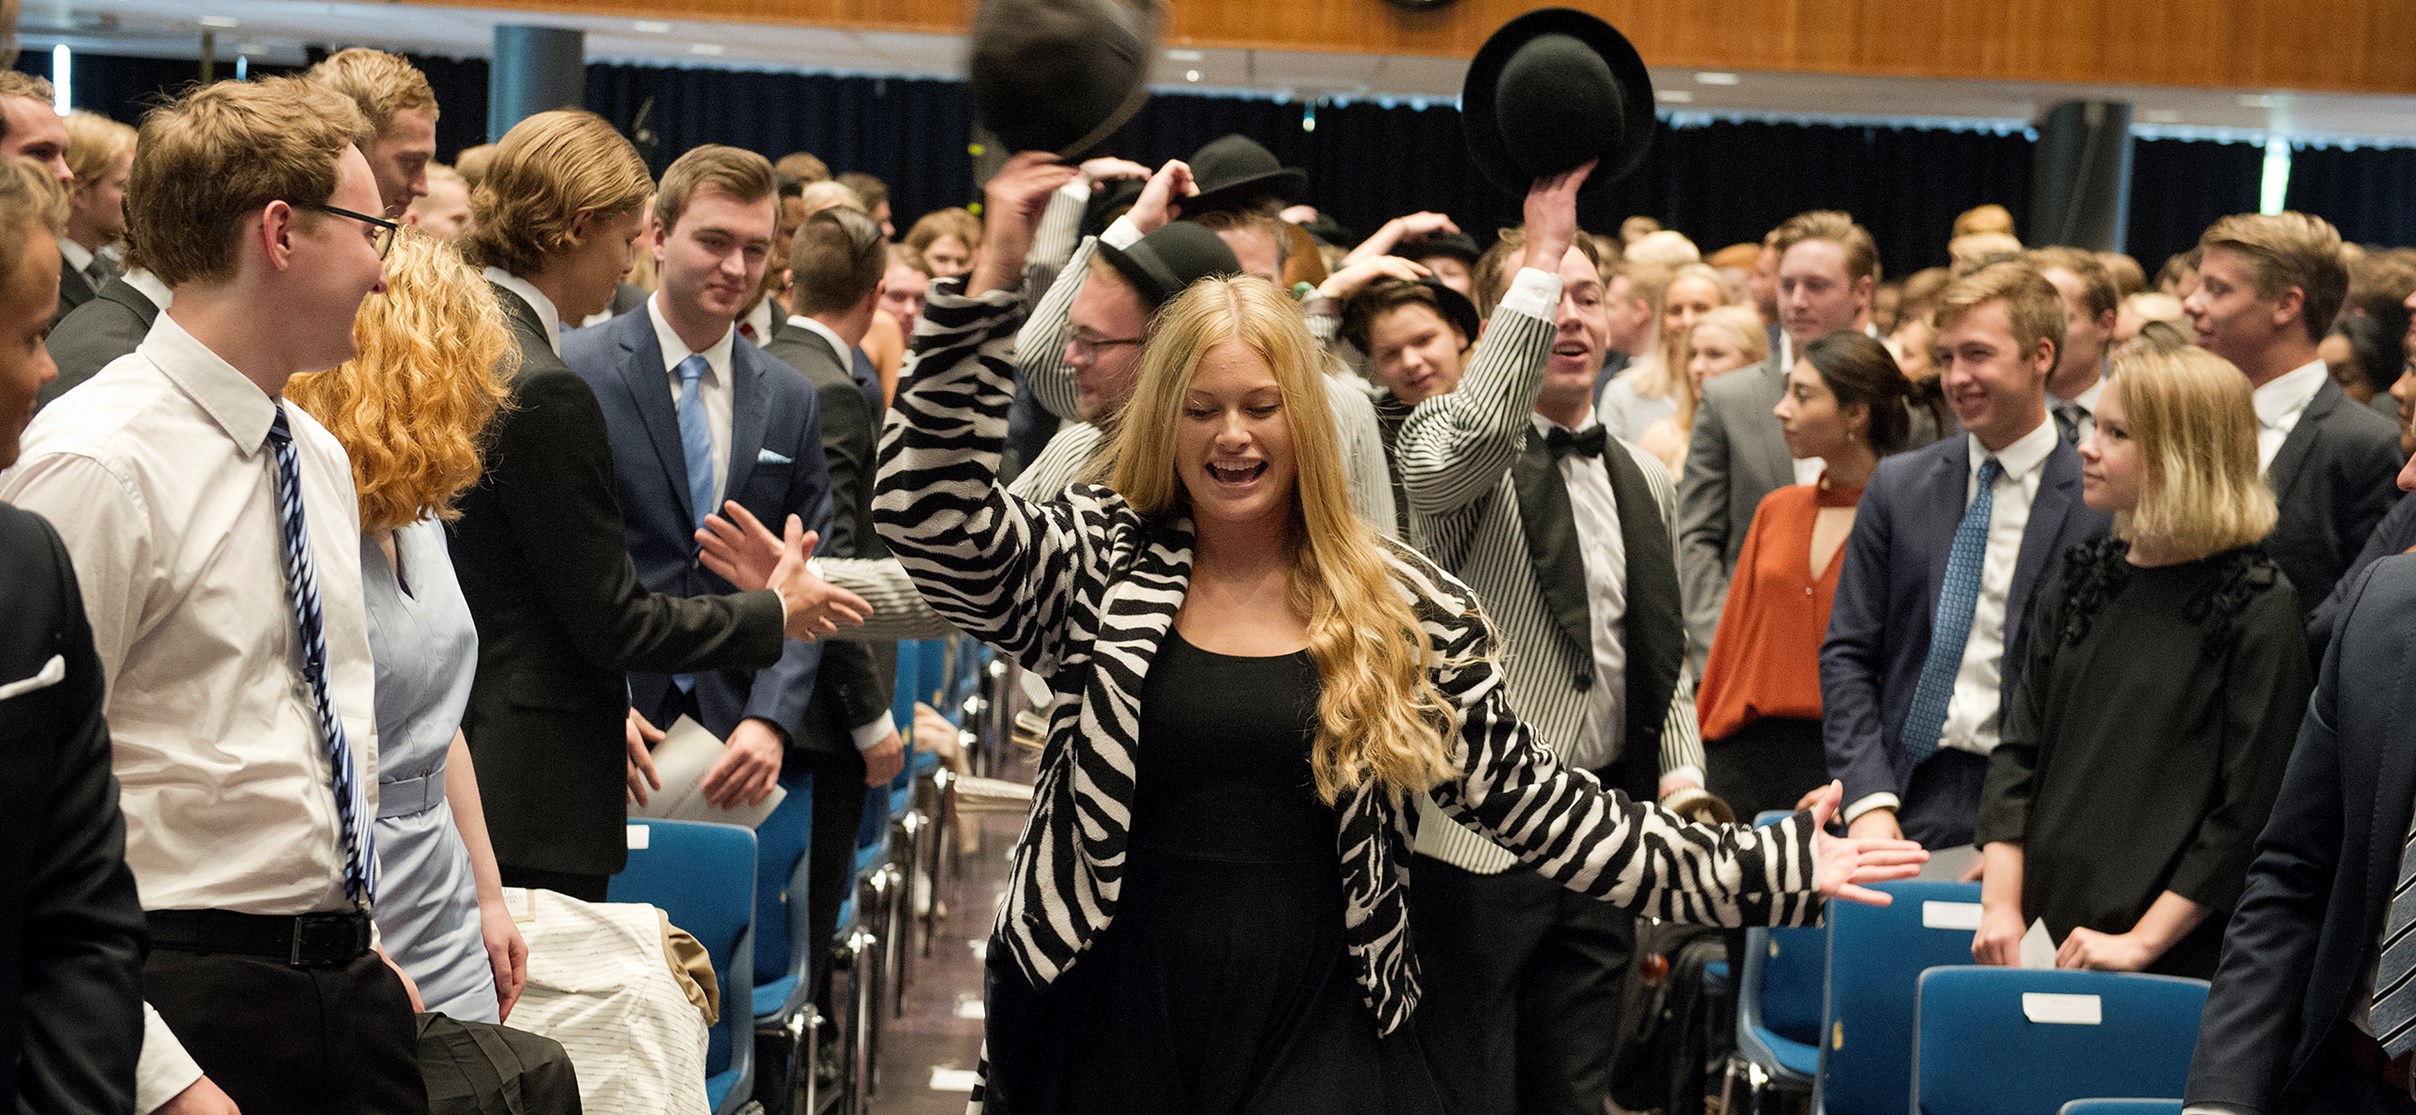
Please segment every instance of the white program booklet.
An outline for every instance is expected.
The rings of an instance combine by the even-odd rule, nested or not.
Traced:
[[[629,816],[636,818],[724,823],[757,828],[783,800],[787,792],[776,784],[769,795],[756,805],[722,809],[709,805],[700,783],[722,755],[725,742],[687,716],[682,716],[666,730],[666,737],[652,749],[652,758],[662,786],[650,792],[647,806],[629,805]]]

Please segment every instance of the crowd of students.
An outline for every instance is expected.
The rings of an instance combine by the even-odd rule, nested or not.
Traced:
[[[1974,959],[2008,965],[2041,920],[2067,966],[2211,976],[2273,958],[2223,941],[2234,910],[2291,898],[2267,817],[2323,814],[2320,771],[2285,786],[2297,739],[2335,708],[2339,648],[2416,534],[2394,484],[2416,439],[2409,341],[2416,263],[2299,213],[2226,217],[2156,278],[2123,255],[2022,245],[2002,208],[1965,213],[1946,265],[1886,280],[1872,236],[1842,211],[1803,212],[1756,242],[1708,251],[1642,217],[1600,236],[1580,199],[1591,165],[1535,182],[1520,225],[1484,239],[1435,212],[1404,215],[1356,242],[1306,204],[1314,185],[1243,135],[1162,165],[1017,154],[988,181],[981,217],[952,207],[898,227],[879,179],[713,144],[682,153],[659,178],[603,118],[558,109],[437,165],[434,93],[403,58],[356,48],[298,77],[194,87],[129,125],[54,109],[44,82],[0,74],[0,596],[22,620],[0,644],[1,900],[0,1091],[41,1112],[445,1111],[421,1064],[459,1026],[519,1049],[535,1109],[579,1108],[563,1047],[509,1025],[530,961],[510,887],[599,902],[624,859],[626,804],[659,789],[650,747],[684,717],[726,742],[702,789],[717,807],[760,802],[783,774],[815,774],[810,940],[837,924],[864,794],[900,770],[892,639],[966,630],[1035,675],[1047,743],[989,955],[989,1110],[1600,1111],[1637,912],[1724,925],[1798,923],[1957,848],[1985,893]],[[2407,1066],[2397,966],[2370,980],[2363,1046],[2327,1018],[2293,1064]],[[2192,1097],[2233,1110],[2290,1109],[2279,1072]],[[1799,815],[1768,830],[1699,825],[1708,802]],[[2358,957],[2388,957],[2400,925],[2368,910]]]

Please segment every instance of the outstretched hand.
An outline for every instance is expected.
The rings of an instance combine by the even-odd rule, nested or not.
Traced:
[[[870,604],[858,595],[818,577],[808,563],[818,536],[804,529],[797,516],[788,516],[783,537],[776,537],[741,504],[727,500],[720,514],[711,515],[695,535],[703,565],[741,590],[771,588],[782,597],[787,636],[808,641],[836,632],[840,626],[859,626],[874,613]]]
[[[1579,232],[1576,206],[1578,193],[1597,166],[1599,160],[1590,160],[1572,170],[1536,179],[1524,202],[1524,216],[1527,245],[1524,267],[1556,272]]]
[[[1826,828],[1842,803],[1843,783],[1834,781],[1817,796],[1810,807],[1818,888],[1824,898],[1881,906],[1890,905],[1891,897],[1864,885],[1914,877],[1930,855],[1916,843],[1904,840],[1851,839],[1832,836]]]

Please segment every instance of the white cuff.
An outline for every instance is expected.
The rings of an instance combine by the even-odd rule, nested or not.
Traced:
[[[868,751],[879,745],[897,730],[890,712],[884,712],[876,719],[850,729],[855,747],[860,751]]]
[[[201,1068],[185,1050],[159,1014],[146,1002],[144,1006],[145,1029],[137,1067],[135,1109],[138,1115],[146,1115],[174,1099],[203,1076]]]
[[[1881,792],[1868,795],[1848,805],[1841,816],[1849,826],[1861,816],[1875,809],[1900,810],[1901,800],[1897,794],[1886,792]]]
[[[1091,186],[1079,174],[1059,188],[1058,194],[1079,203],[1087,204],[1092,192]]]
[[[1702,768],[1693,764],[1687,764],[1664,773],[1661,777],[1661,782],[1675,779],[1689,783],[1698,788],[1706,786],[1706,777]]]
[[[1501,300],[1496,312],[1516,312],[1548,322],[1555,319],[1562,288],[1562,279],[1558,274],[1534,268],[1521,268],[1516,274],[1510,287]]]
[[[1113,222],[1098,236],[1101,242],[1121,250],[1128,248],[1142,238],[1142,234],[1128,214],[1119,217]]]

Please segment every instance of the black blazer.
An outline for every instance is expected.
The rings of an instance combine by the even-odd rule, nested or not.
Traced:
[[[524,355],[506,408],[497,419],[484,475],[464,497],[449,540],[457,575],[479,629],[479,661],[465,723],[498,862],[522,868],[584,874],[615,874],[625,862],[625,674],[630,671],[690,672],[718,668],[761,669],[779,658],[783,644],[781,608],[773,592],[689,598],[652,595],[643,588],[627,550],[605,420],[593,391],[552,351],[534,310],[514,293],[496,288]]]
[[[2295,588],[2303,608],[2311,613],[2325,601],[2397,497],[2395,476],[2402,463],[2394,424],[2348,399],[2336,383],[2326,378],[2277,453],[2267,473],[2278,501],[2279,519],[2264,546]]]
[[[2416,559],[2397,555],[2376,562],[2351,589],[2343,619],[2327,651],[2270,819],[2257,842],[2244,893],[2225,934],[2223,957],[2207,1003],[2185,1094],[2191,1103],[2225,1103],[2276,1115],[2306,1110],[2306,1089],[2313,1074],[2336,1070],[2324,1047],[2342,1027],[2376,952],[2416,797],[2416,707],[2405,679],[2416,656]]]
[[[0,753],[0,1108],[50,1114],[129,1113],[133,1110],[135,1066],[143,1029],[139,979],[149,940],[132,876],[124,861],[125,834],[103,709],[104,682],[69,557],[51,527],[38,516],[0,503],[0,617]]]
[[[134,351],[150,330],[161,308],[122,277],[112,279],[91,299],[60,319],[50,333],[45,345],[58,370],[58,377],[39,391],[36,406],[44,406],[68,390],[89,379],[109,363]]]
[[[97,294],[88,277],[75,269],[62,255],[61,278],[57,304],[53,317],[54,326],[70,312],[93,299]]]
[[[871,515],[876,424],[864,396],[825,338],[805,328],[791,328],[772,341],[763,351],[798,372],[816,392],[821,420],[821,446],[829,475],[832,513],[829,533],[816,551],[844,559],[888,557],[888,550],[873,529]],[[804,730],[791,740],[798,749],[826,755],[854,755],[853,726],[871,722],[893,706],[896,660],[896,644],[833,640],[825,644],[822,668],[817,676]]]

